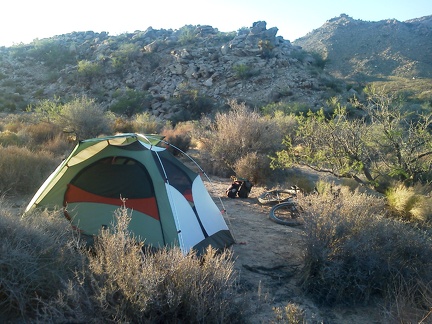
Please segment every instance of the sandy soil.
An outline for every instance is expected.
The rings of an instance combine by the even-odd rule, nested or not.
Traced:
[[[270,207],[261,205],[256,198],[266,189],[254,186],[248,199],[237,198],[233,199],[225,197],[225,190],[230,184],[230,179],[212,178],[212,182],[208,186],[209,193],[218,201],[220,199],[226,210],[226,221],[237,243],[232,247],[235,260],[235,268],[238,274],[240,289],[246,299],[251,301],[252,308],[247,312],[251,323],[269,323],[275,321],[275,313],[272,307],[283,307],[290,303],[295,303],[303,309],[308,323],[380,323],[379,318],[371,318],[371,309],[337,309],[319,308],[308,298],[303,294],[298,284],[302,268],[303,244],[302,237],[303,231],[301,226],[293,227],[276,224],[268,218]]]

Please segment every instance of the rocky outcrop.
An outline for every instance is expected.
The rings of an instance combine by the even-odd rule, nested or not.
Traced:
[[[276,101],[301,102],[313,107],[321,105],[327,78],[317,69],[313,69],[314,58],[278,35],[276,26],[268,29],[265,21],[257,21],[249,28],[242,28],[238,32],[222,33],[210,26],[186,26],[178,30],[157,30],[150,27],[146,30],[112,37],[106,33],[80,32],[57,36],[29,44],[0,49],[2,60],[0,66],[0,87],[3,93],[16,93],[24,104],[36,104],[38,100],[59,97],[65,100],[76,95],[86,95],[94,98],[108,109],[116,105],[130,90],[146,94],[145,109],[162,118],[169,118],[187,107],[179,100],[184,92],[193,93],[213,102],[216,107],[221,107],[229,100],[235,99],[256,107]],[[39,50],[45,46],[46,52]]]

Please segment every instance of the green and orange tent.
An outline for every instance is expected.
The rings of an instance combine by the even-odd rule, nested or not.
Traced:
[[[194,250],[200,254],[209,246],[218,249],[232,245],[234,240],[221,211],[211,197],[199,173],[193,171],[167,150],[163,145],[159,145],[163,139],[161,135],[123,134],[86,140],[79,142],[68,158],[63,161],[47,179],[36,193],[26,208],[26,212],[38,207],[47,208],[63,208],[65,216],[85,235],[92,236],[98,235],[101,229],[113,226],[115,210],[124,205],[130,210],[131,218],[128,230],[139,240],[152,247],[160,247],[179,246],[184,253]]]

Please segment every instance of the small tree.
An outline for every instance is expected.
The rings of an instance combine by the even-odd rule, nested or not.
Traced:
[[[337,103],[333,114],[329,119],[325,116],[323,110],[298,117],[299,126],[296,137],[284,139],[285,150],[276,153],[272,166],[285,168],[295,164],[304,165],[321,172],[327,172],[339,177],[353,178],[360,183],[367,183],[380,191],[384,190],[383,185],[386,179],[393,179],[410,183],[426,180],[432,160],[432,136],[429,130],[432,120],[431,114],[421,115],[408,119],[409,113],[403,112],[401,101],[396,97],[386,94],[378,89],[368,88],[366,92],[369,96],[366,105],[358,105],[366,113],[364,118],[348,119],[346,108]]]

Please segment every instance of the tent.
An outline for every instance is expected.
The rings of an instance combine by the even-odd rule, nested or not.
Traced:
[[[49,208],[63,208],[65,215],[77,229],[86,235],[95,236],[104,228],[113,226],[115,210],[124,204],[130,210],[131,218],[128,229],[137,239],[152,247],[179,246],[185,255],[193,248],[199,255],[209,246],[219,249],[232,245],[234,240],[221,212],[209,194],[200,175],[176,158],[161,144],[163,137],[156,135],[146,135],[130,133],[86,140],[79,142],[68,158],[63,161],[41,186],[26,208],[26,212],[38,207]]]

